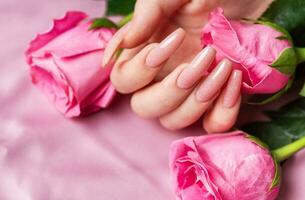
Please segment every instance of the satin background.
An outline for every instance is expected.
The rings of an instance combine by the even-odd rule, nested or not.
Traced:
[[[168,153],[170,143],[174,140],[185,136],[204,134],[199,124],[177,132],[166,131],[159,125],[157,121],[140,119],[131,112],[129,105],[129,96],[118,96],[109,109],[90,116],[71,120],[62,116],[35,87],[31,85],[28,73],[28,68],[24,60],[24,52],[29,41],[38,33],[47,30],[53,18],[59,18],[68,10],[81,10],[87,12],[92,16],[99,16],[103,13],[104,1],[82,0],[0,0],[0,7],[0,140],[0,200],[120,200],[124,199],[133,200],[171,200],[175,199],[171,189],[168,167]],[[280,200],[304,200],[305,192],[305,149],[284,164],[284,175]],[[249,116],[247,112],[241,115],[241,121],[247,121]],[[260,115],[251,113],[251,117]]]

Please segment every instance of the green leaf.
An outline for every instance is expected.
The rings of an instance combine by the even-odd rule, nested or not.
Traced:
[[[131,13],[129,14],[122,19],[118,22],[118,27],[120,28],[127,24],[128,22],[132,20],[133,14],[134,13]]]
[[[299,94],[300,95],[304,97],[305,97],[305,84],[304,84]]]
[[[271,150],[279,148],[305,136],[305,98],[301,98],[287,105],[276,111],[266,111],[265,113],[270,119],[270,121],[264,122],[257,122],[249,124],[243,127],[242,130],[257,137],[269,146]]]
[[[305,48],[295,48],[296,53],[297,57],[297,60],[299,64],[305,62]]]
[[[133,12],[136,1],[137,0],[108,0],[107,2],[107,6],[106,15],[126,15],[131,13],[132,12]]]
[[[289,136],[285,135],[282,129],[278,126],[269,122],[257,122],[249,124],[242,128],[244,131],[255,136],[259,138],[263,141],[268,145],[270,149],[275,149],[279,147],[283,146],[292,142],[291,138]]]
[[[107,18],[106,18],[102,17],[104,18],[99,18],[93,19],[93,21],[89,29],[90,30],[92,30],[102,28],[114,28],[118,29],[118,26],[113,22]]]
[[[294,48],[287,48],[280,54],[279,58],[270,65],[271,67],[275,68],[281,72],[288,75],[292,75],[295,71],[297,63],[297,59],[296,55],[295,50]]]
[[[287,30],[291,35],[295,43],[295,45],[300,46],[305,46],[305,33],[304,35],[305,29],[305,1],[303,0],[275,0],[263,15],[262,17],[278,24]]]

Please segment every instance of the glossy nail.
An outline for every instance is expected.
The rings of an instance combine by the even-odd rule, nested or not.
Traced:
[[[229,108],[233,107],[236,103],[240,95],[240,93],[242,82],[242,72],[239,70],[233,70],[229,79],[227,83],[227,85],[225,89],[223,99],[223,103],[224,107]]]
[[[225,59],[220,62],[212,72],[207,77],[199,87],[197,91],[196,96],[198,101],[205,102],[209,100],[220,90],[227,80],[230,75],[232,69],[232,65],[230,61],[226,59]]]
[[[115,53],[119,48],[123,40],[125,35],[129,29],[130,25],[130,23],[127,23],[126,25],[122,27],[119,31],[117,31],[107,45],[107,46],[105,49],[102,64],[102,66],[107,66],[108,63],[112,60]]]
[[[183,42],[185,35],[185,31],[182,29],[180,28],[178,29],[172,33],[167,37],[159,44],[153,49],[150,51],[146,58],[146,65],[150,67],[156,67],[158,66],[169,58],[176,50],[181,44]]]
[[[207,71],[215,56],[216,52],[212,47],[208,46],[207,46],[200,52],[186,68],[182,71],[177,80],[177,86],[180,88],[184,89],[188,89],[192,87],[204,74]]]

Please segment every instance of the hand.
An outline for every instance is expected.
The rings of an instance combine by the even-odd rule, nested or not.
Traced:
[[[134,111],[142,117],[153,118],[159,118],[162,124],[169,129],[178,129],[189,125],[196,121],[206,112],[203,125],[208,132],[219,132],[228,130],[234,125],[240,105],[240,93],[241,73],[237,70],[232,71],[231,63],[226,60],[222,62],[206,77],[202,76],[211,63],[215,55],[215,50],[209,47],[201,51],[200,40],[200,31],[206,21],[209,12],[218,6],[223,7],[227,16],[234,18],[246,17],[251,18],[258,16],[270,2],[263,0],[228,0],[224,1],[200,0],[189,1],[185,0],[138,0],[133,20],[119,31],[109,44],[105,51],[104,64],[110,60],[116,50],[120,47],[125,49],[114,67],[111,76],[112,81],[117,90],[123,93],[134,93],[131,104]],[[171,36],[165,37],[172,32]]]

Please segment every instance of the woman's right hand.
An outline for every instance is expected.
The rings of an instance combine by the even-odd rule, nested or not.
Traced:
[[[200,38],[201,30],[207,20],[208,13],[219,6],[223,7],[228,18],[257,18],[267,7],[271,0],[151,0],[137,0],[133,19],[129,24],[118,31],[105,50],[104,64],[108,62],[119,47],[125,49],[113,68],[111,79],[117,90],[122,93],[134,93],[131,104],[134,111],[142,117],[151,118],[160,118],[161,124],[170,129],[179,129],[194,123],[205,113],[203,124],[206,130],[210,132],[221,132],[226,131],[234,125],[240,106],[240,92],[241,73],[235,69],[232,73],[231,64],[227,61],[223,61],[221,70],[216,71],[205,77],[203,75],[216,54],[213,49],[201,50]],[[224,99],[231,102],[229,107],[222,103]]]

